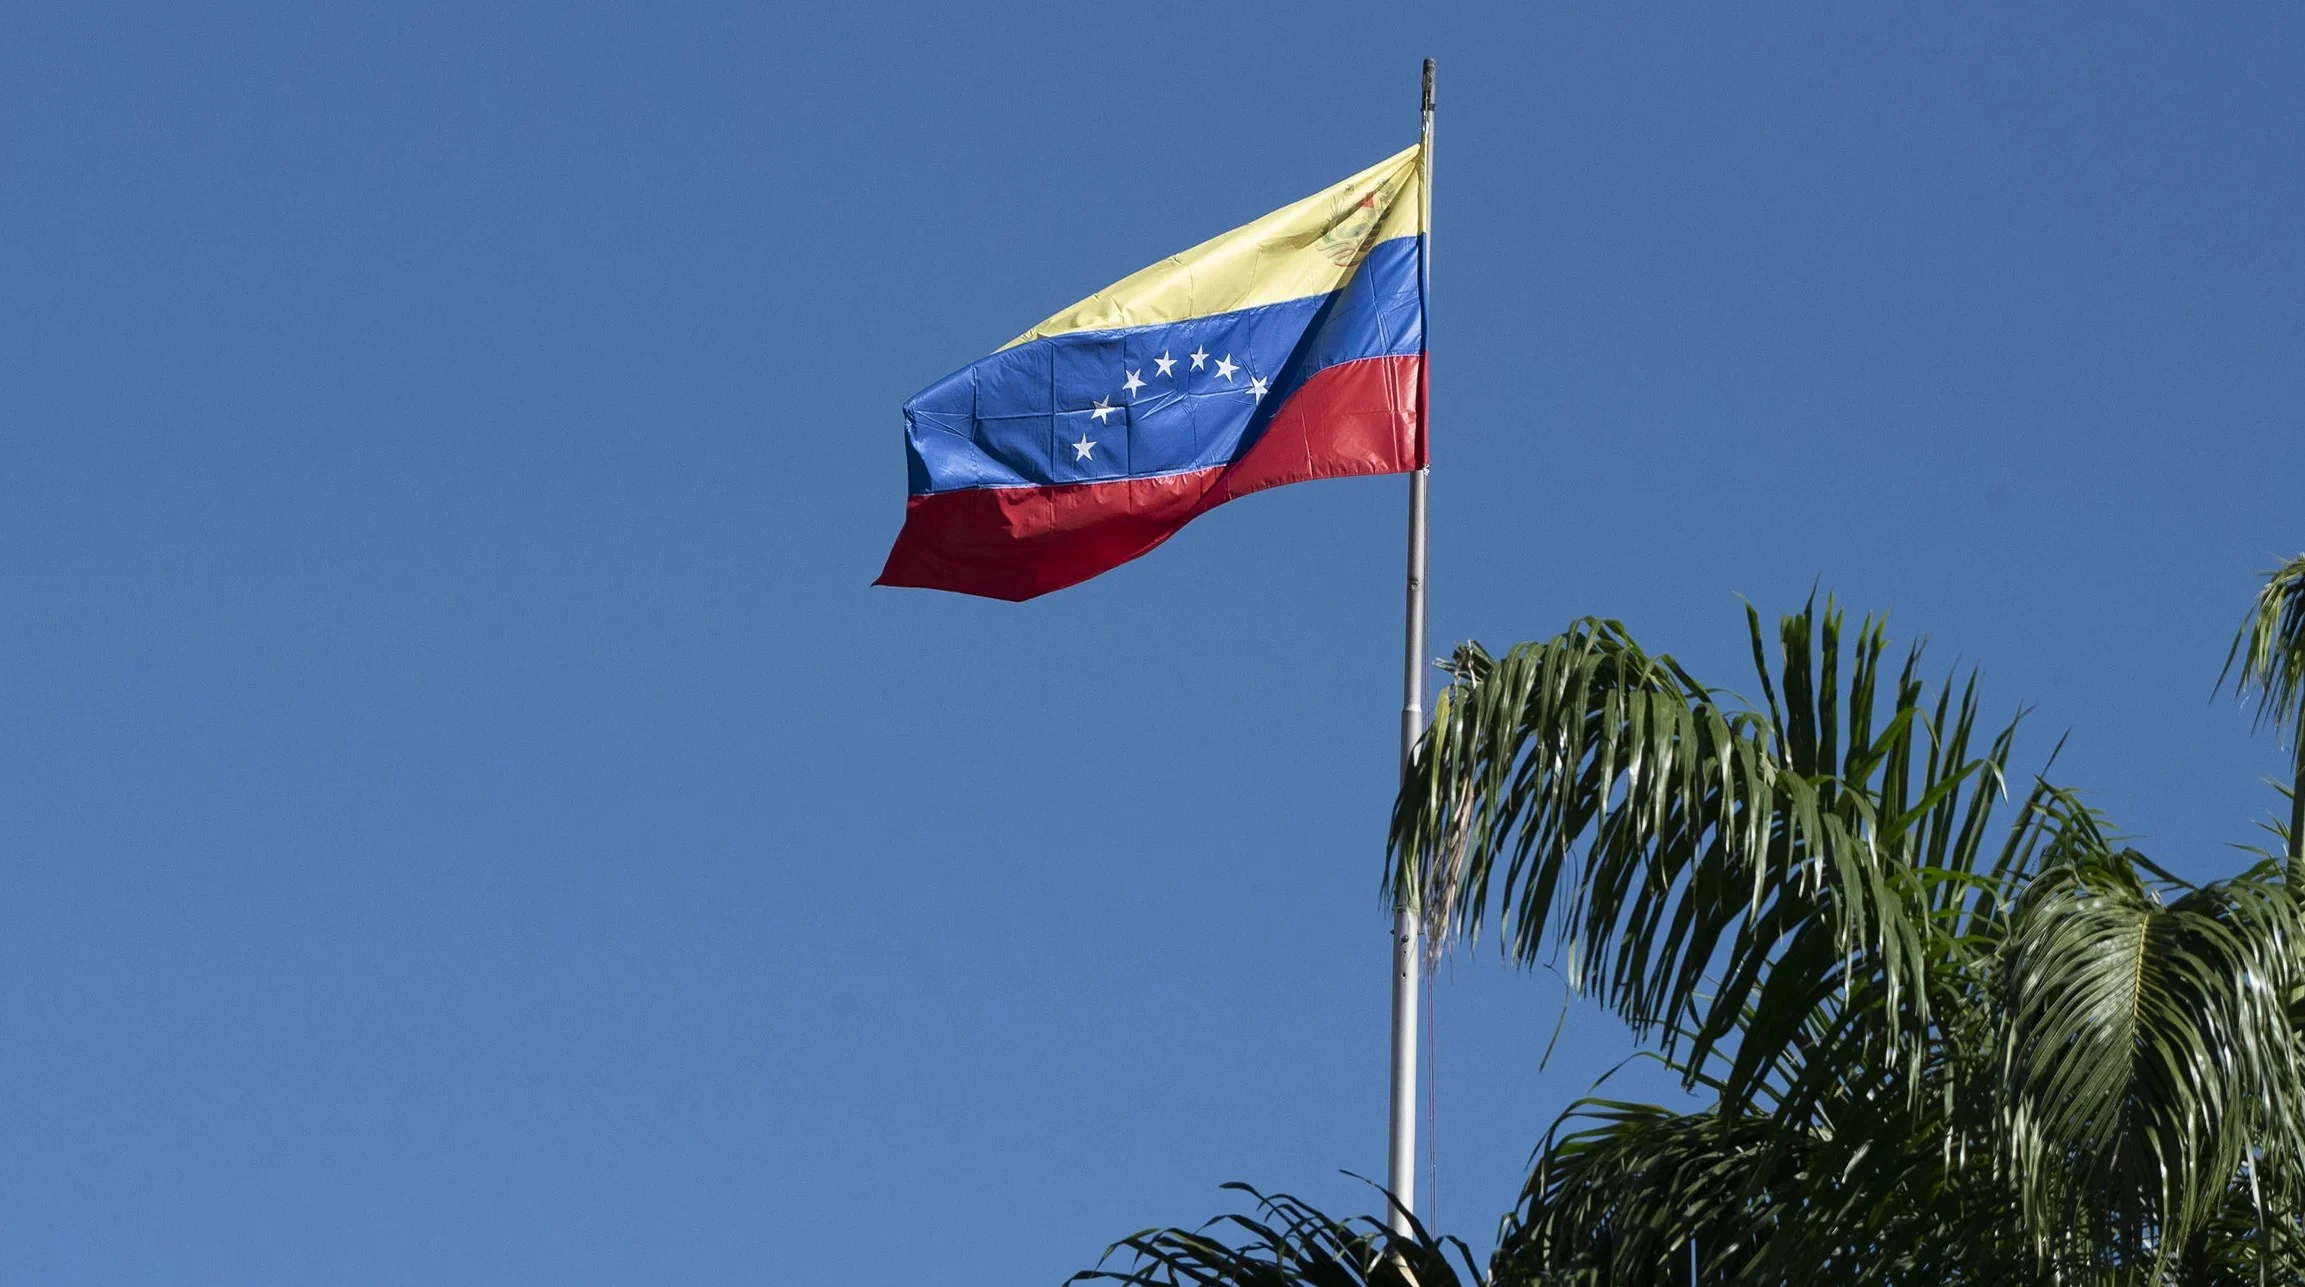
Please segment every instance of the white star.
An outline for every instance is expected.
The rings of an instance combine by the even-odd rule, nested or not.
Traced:
[[[1267,382],[1260,378],[1252,376],[1250,391],[1255,398],[1261,400],[1268,390]]]
[[[1192,362],[1191,370],[1201,370],[1208,355],[1202,350],[1197,350],[1189,356]]]
[[[1104,423],[1105,417],[1119,409],[1110,404],[1108,400],[1098,399],[1091,411],[1092,418],[1099,423]]]
[[[1160,357],[1155,359],[1157,369],[1156,374],[1162,376],[1171,376],[1171,369],[1175,363],[1165,350]]]
[[[1084,433],[1081,440],[1070,445],[1076,452],[1076,462],[1090,459],[1093,447],[1097,445],[1096,441],[1087,439]]]
[[[1238,369],[1238,365],[1231,362],[1229,354],[1220,359],[1215,373],[1220,377],[1226,379],[1228,383],[1232,381],[1234,371]]]
[[[1130,394],[1145,386],[1145,382],[1138,378],[1142,369],[1127,371],[1127,379],[1124,383],[1124,390]]]

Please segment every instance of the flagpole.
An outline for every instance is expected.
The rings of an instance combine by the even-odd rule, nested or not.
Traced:
[[[1404,889],[1396,903],[1393,928],[1392,1029],[1387,1187],[1396,1201],[1388,1223],[1396,1233],[1407,1234],[1415,1207],[1416,1120],[1416,1040],[1422,964],[1421,913],[1414,890]],[[1400,761],[1404,775],[1423,726],[1423,678],[1426,643],[1426,512],[1428,469],[1420,467],[1410,474],[1406,598],[1406,635]],[[1426,206],[1424,264],[1420,265],[1420,293],[1429,275],[1435,61],[1429,57],[1423,63],[1421,165]],[[1425,437],[1429,381],[1420,377],[1418,424],[1419,440]]]

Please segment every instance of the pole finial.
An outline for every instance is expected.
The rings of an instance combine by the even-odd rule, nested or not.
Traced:
[[[1428,57],[1423,61],[1422,110],[1429,113],[1435,109],[1435,72],[1436,64],[1433,58]]]

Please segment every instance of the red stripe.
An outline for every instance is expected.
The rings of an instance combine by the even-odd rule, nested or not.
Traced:
[[[1078,583],[1150,551],[1199,514],[1232,499],[1274,486],[1320,478],[1407,472],[1426,462],[1418,404],[1424,388],[1422,354],[1356,360],[1317,372],[1282,406],[1253,445],[1229,465],[1163,477],[1041,487],[984,488],[914,496],[908,500],[905,522],[877,584],[940,589],[1019,602]]]

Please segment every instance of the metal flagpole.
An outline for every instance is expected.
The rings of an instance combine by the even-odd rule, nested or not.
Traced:
[[[1416,1122],[1418,990],[1421,980],[1421,912],[1413,891],[1404,891],[1396,905],[1393,929],[1391,1076],[1387,1186],[1396,1202],[1388,1223],[1396,1233],[1407,1234],[1415,1203]],[[1401,731],[1401,764],[1404,775],[1423,724],[1423,679],[1426,626],[1426,509],[1428,470],[1422,467],[1410,474],[1404,698]],[[1428,57],[1423,63],[1421,166],[1426,206],[1424,264],[1419,265],[1421,278],[1429,275],[1435,61]],[[1429,394],[1421,387],[1418,428],[1422,436],[1430,410],[1423,404]]]

